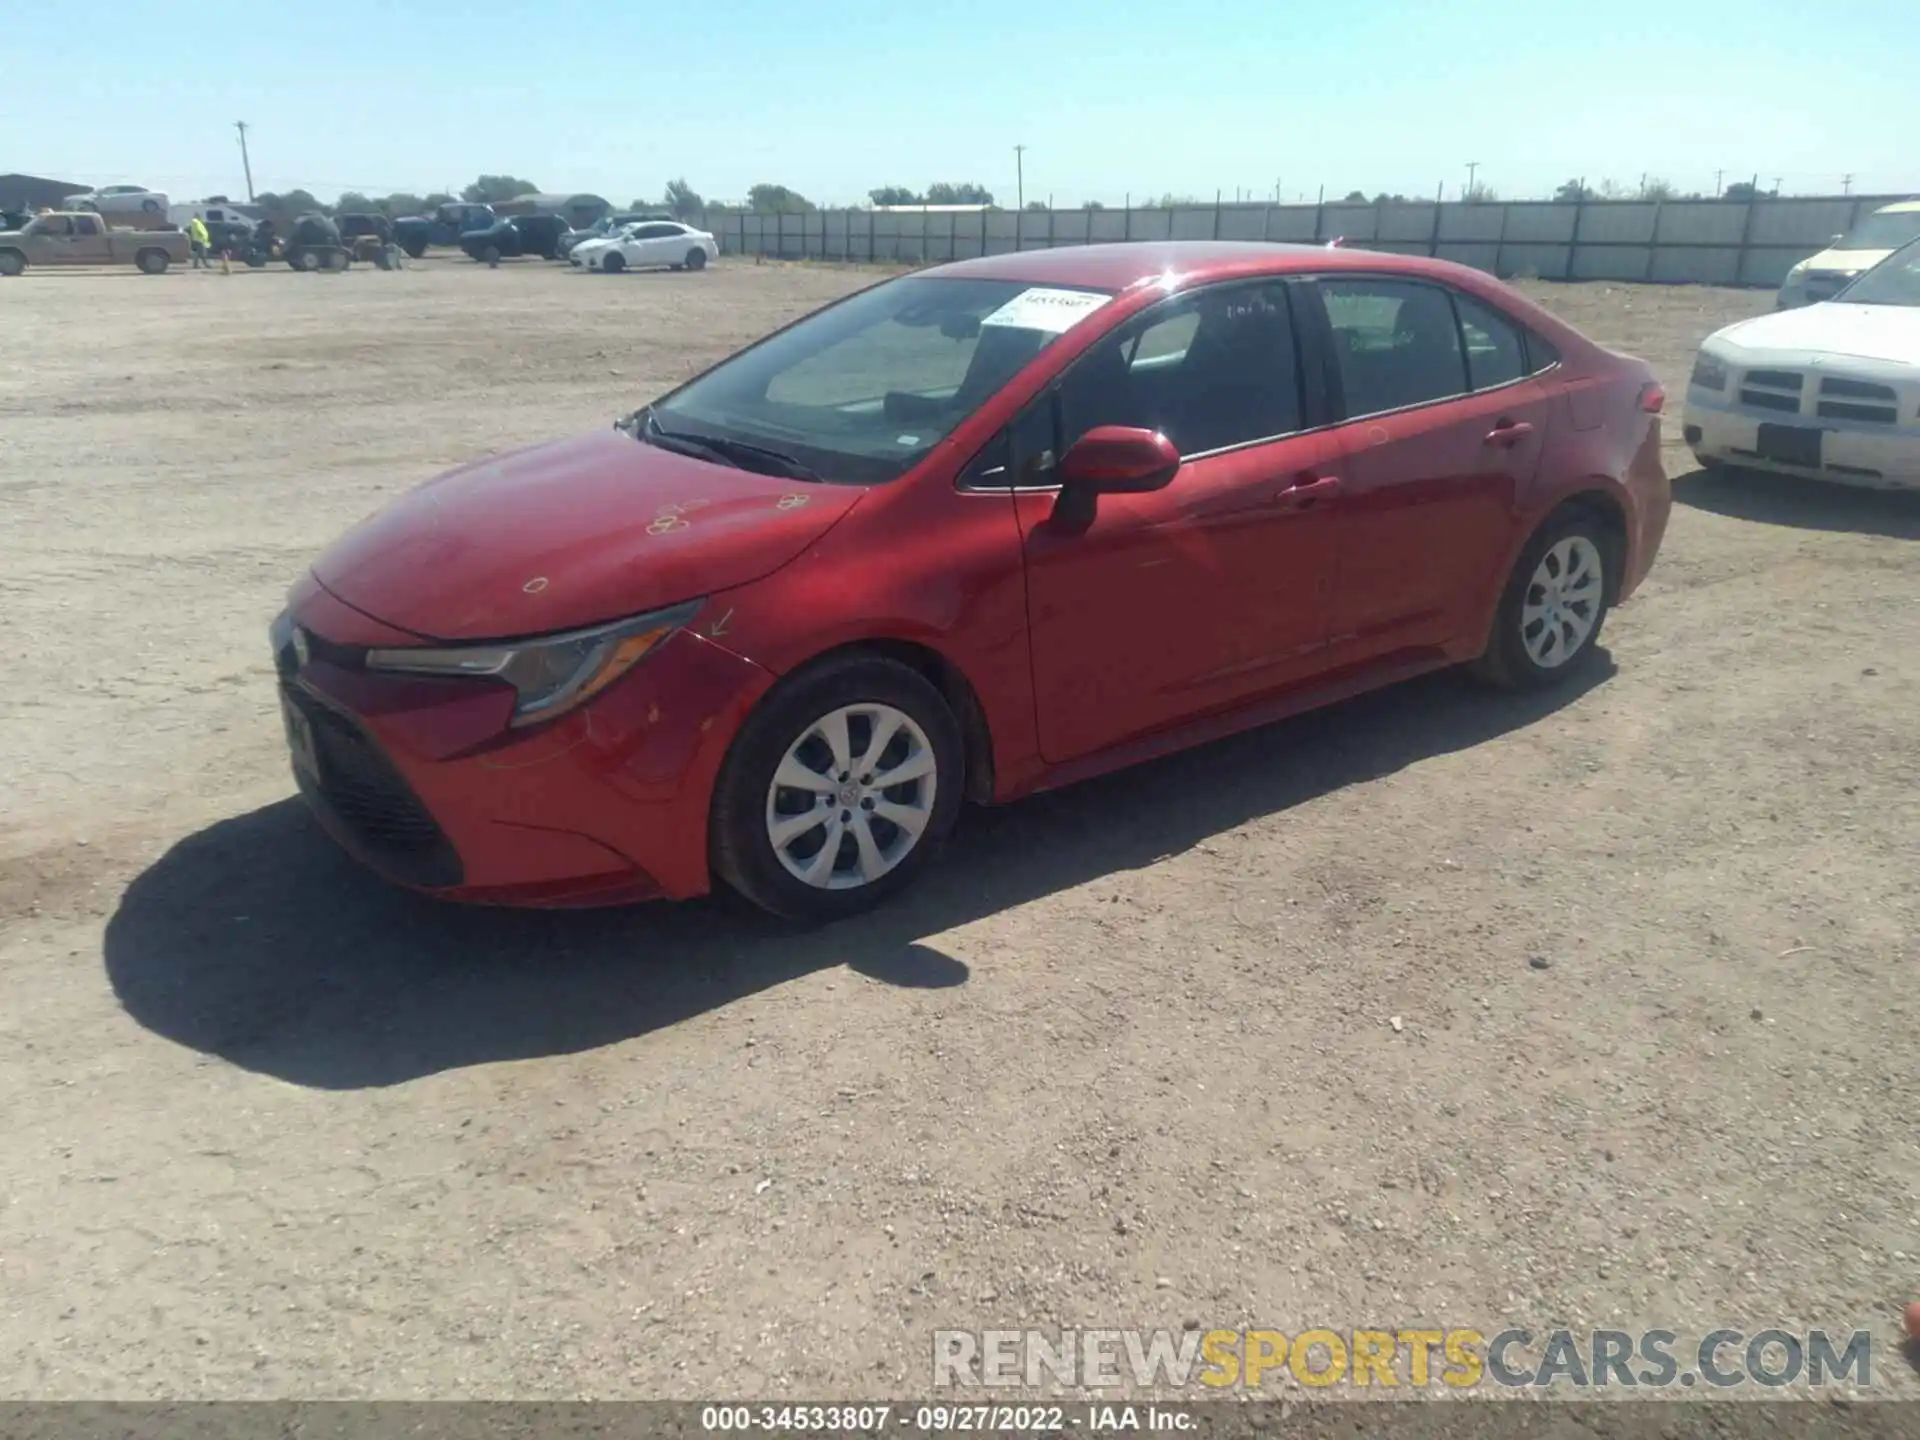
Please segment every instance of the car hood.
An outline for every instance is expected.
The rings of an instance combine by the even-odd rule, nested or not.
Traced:
[[[431,480],[364,521],[329,548],[312,567],[317,580],[346,603],[383,622],[438,641],[488,640],[548,633],[624,617],[740,585],[767,575],[798,556],[860,500],[861,489],[766,476],[668,452],[612,429],[483,461]]]
[[[1813,272],[1859,274],[1874,266],[1893,253],[1891,249],[1828,249],[1794,266],[1794,274],[1799,278]]]
[[[1730,326],[1709,338],[1708,346],[1775,352],[1802,362],[1816,354],[1842,355],[1896,364],[1920,365],[1920,307],[1829,302],[1776,312]]]

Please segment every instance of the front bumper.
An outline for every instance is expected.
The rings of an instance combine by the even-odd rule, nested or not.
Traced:
[[[1920,431],[1912,427],[1855,424],[1828,419],[1818,420],[1741,408],[1727,404],[1724,397],[1709,398],[1697,390],[1690,392],[1683,414],[1683,438],[1699,460],[1863,487],[1890,490],[1920,490]],[[1761,424],[1809,428],[1821,431],[1818,465],[1793,463],[1761,455],[1759,432]]]
[[[491,682],[391,675],[361,669],[355,645],[334,642],[322,627],[345,608],[324,591],[310,594],[276,624],[276,659],[297,783],[323,827],[357,859],[397,883],[455,901],[526,906],[577,906],[696,896],[708,891],[707,824],[711,792],[728,742],[773,677],[759,667],[692,632],[681,631],[589,705],[542,726],[510,731],[511,690]],[[309,632],[304,663],[290,641],[293,622]]]

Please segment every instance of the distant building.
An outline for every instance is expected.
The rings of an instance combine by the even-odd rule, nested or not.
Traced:
[[[0,209],[31,212],[41,207],[56,208],[69,196],[86,192],[90,187],[82,183],[21,174],[0,174]]]

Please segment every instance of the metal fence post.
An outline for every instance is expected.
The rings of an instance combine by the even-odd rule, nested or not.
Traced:
[[[1436,194],[1436,207],[1430,235],[1429,250],[1430,258],[1437,258],[1441,224],[1442,208],[1444,201],[1444,181],[1441,181]]]
[[[868,232],[868,251],[867,260],[870,264],[875,262],[876,255],[875,232],[875,222],[877,211],[869,208],[868,215],[869,219]]]
[[[1736,262],[1735,285],[1746,284],[1750,245],[1754,219],[1759,204],[1758,179],[1757,173],[1753,179],[1744,215]]]
[[[1212,239],[1218,241],[1220,237],[1221,205],[1222,191],[1217,188],[1213,217]]]
[[[1575,200],[1575,205],[1572,229],[1569,238],[1567,260],[1563,270],[1563,280],[1573,280],[1587,191],[1583,176],[1578,183]]]
[[[988,211],[983,207],[980,212],[980,253],[983,257],[987,254],[988,232]]]
[[[1496,248],[1493,262],[1492,273],[1497,277],[1501,277],[1505,239],[1511,206],[1509,202],[1501,202],[1500,223],[1495,243]]]
[[[1325,239],[1324,228],[1325,205],[1323,195],[1321,199],[1316,205],[1313,240],[1316,245],[1324,243]]]
[[[1124,197],[1123,230],[1123,239],[1131,241],[1131,215],[1130,192]]]
[[[1650,282],[1653,276],[1655,261],[1658,252],[1660,236],[1660,222],[1664,201],[1656,200],[1652,229],[1649,240],[1647,258],[1643,273],[1643,282]]]

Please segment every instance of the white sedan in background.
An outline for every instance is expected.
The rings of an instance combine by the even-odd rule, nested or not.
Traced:
[[[631,224],[613,235],[577,245],[568,257],[571,264],[585,270],[595,270],[612,273],[631,268],[657,267],[678,270],[700,270],[720,254],[715,236],[677,222],[656,221]]]
[[[1920,490],[1920,239],[1895,251],[1828,301],[1739,322],[1712,334],[1701,346],[1687,390],[1682,435],[1703,467],[1748,467],[1878,489]]]

